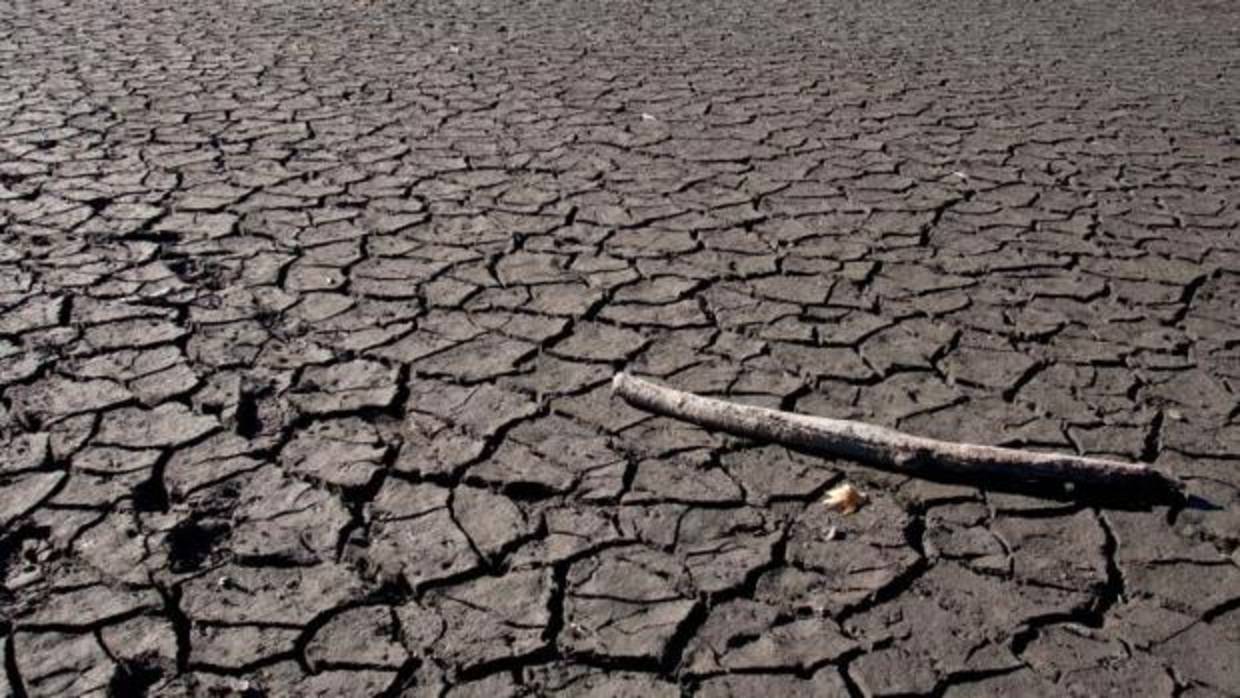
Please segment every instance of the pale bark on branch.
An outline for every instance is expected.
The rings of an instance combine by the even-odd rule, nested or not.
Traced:
[[[710,398],[662,386],[621,372],[613,378],[613,392],[637,408],[737,435],[823,454],[866,461],[895,471],[916,475],[944,475],[976,481],[996,478],[1006,482],[1018,481],[1064,483],[1101,487],[1124,485],[1155,492],[1180,493],[1184,485],[1174,477],[1149,466],[1104,459],[953,442],[915,436],[887,428],[854,421],[797,414]]]

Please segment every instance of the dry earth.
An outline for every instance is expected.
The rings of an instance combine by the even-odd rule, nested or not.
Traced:
[[[0,17],[0,596],[0,695],[650,696],[1141,695],[1199,698],[1240,694],[1240,3],[1193,0],[635,2],[8,0]],[[822,414],[860,418],[934,436],[1156,461],[1184,479],[1195,497],[1185,505],[1138,505],[1120,492],[1074,500],[903,478],[653,419],[610,398],[606,381],[623,366],[686,389]],[[822,493],[845,478],[870,494],[872,504],[850,518],[824,510]]]

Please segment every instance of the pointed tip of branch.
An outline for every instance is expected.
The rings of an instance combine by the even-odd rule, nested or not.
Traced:
[[[616,393],[621,393],[625,384],[626,384],[632,379],[626,371],[619,371],[614,376],[611,383],[613,392]]]

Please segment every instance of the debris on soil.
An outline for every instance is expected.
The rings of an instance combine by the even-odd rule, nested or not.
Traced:
[[[921,476],[935,474],[985,481],[1068,483],[1104,487],[1127,486],[1136,493],[1160,497],[1181,496],[1185,485],[1173,476],[1148,465],[1066,454],[1040,452],[939,440],[921,437],[862,422],[798,414],[700,396],[663,386],[620,372],[613,379],[613,392],[634,407],[736,435],[833,456],[840,456],[873,463],[890,470]]]
[[[856,512],[869,501],[869,497],[849,483],[844,483],[827,492],[824,502],[828,508],[845,515],[850,515]]]

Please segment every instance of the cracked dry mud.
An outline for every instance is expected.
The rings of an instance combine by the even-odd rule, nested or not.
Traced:
[[[14,0],[0,16],[0,695],[522,696],[1240,695],[1240,682],[1240,5],[1224,2],[771,2],[363,2],[133,2]],[[1123,497],[1073,500],[907,478],[731,438],[637,412],[609,396],[608,379],[622,367],[696,392],[893,426],[926,436],[1113,456],[1157,463],[1188,483],[1190,506],[1123,506]],[[827,510],[821,495],[845,479],[866,491],[872,504],[850,518]]]

